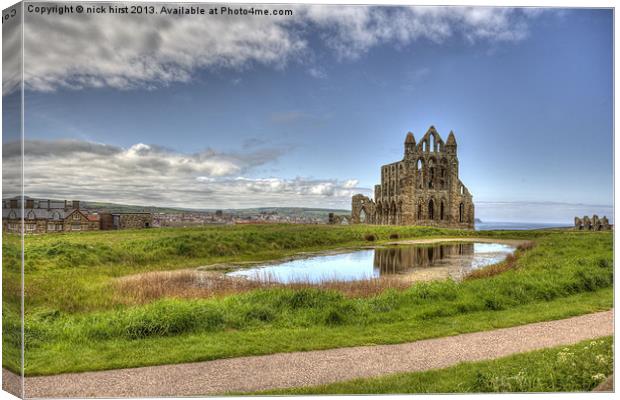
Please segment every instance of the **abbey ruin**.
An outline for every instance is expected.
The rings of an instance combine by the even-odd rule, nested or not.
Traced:
[[[612,228],[606,216],[599,218],[596,214],[590,219],[587,215],[582,218],[576,217],[574,218],[575,226],[575,230],[585,230],[589,231],[591,230],[596,231],[607,230],[611,230]]]
[[[352,199],[352,208],[351,223],[397,225],[415,225],[470,229],[474,229],[474,206],[472,196],[459,178],[458,173],[457,144],[454,134],[451,130],[445,143],[432,125],[417,144],[412,133],[408,132],[404,145],[404,156],[402,160],[381,167],[381,184],[374,187],[374,200],[361,194],[354,195]]]

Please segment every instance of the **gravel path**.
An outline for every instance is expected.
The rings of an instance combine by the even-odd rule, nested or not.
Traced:
[[[215,394],[233,391],[252,391],[323,384],[363,377],[371,377],[393,373],[443,368],[465,361],[476,361],[495,358],[543,348],[574,343],[584,340],[613,334],[613,310],[566,319],[420,341],[405,344],[369,346],[235,358],[203,362],[149,367],[26,378],[25,388],[27,397],[128,397],[186,396]],[[8,371],[3,371],[3,376],[7,378]]]

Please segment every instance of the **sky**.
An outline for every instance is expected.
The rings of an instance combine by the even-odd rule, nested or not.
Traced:
[[[136,204],[198,208],[236,208],[270,206],[349,208],[352,194],[368,194],[379,181],[380,166],[402,159],[404,137],[409,130],[419,139],[433,124],[445,140],[451,129],[457,137],[460,178],[473,194],[477,217],[491,221],[571,222],[574,216],[596,213],[613,217],[613,73],[612,10],[600,9],[543,9],[436,7],[270,6],[293,10],[294,16],[149,16],[148,23],[136,16],[82,15],[44,16],[27,13],[24,50],[25,102],[25,187],[27,195]],[[17,161],[20,147],[9,141],[19,126],[4,118],[4,166]],[[17,106],[19,75],[6,74],[2,82],[5,112]],[[16,178],[9,171],[3,175],[6,182]]]

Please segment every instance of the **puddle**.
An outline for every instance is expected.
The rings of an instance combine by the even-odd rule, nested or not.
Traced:
[[[251,280],[284,283],[306,282],[316,284],[327,281],[353,281],[364,280],[386,276],[399,276],[414,280],[441,279],[447,277],[458,279],[472,270],[503,261],[507,255],[514,252],[515,247],[507,244],[499,243],[454,242],[433,244],[401,245],[361,250],[338,254],[322,255],[275,264],[265,265],[229,272],[227,276],[245,277]]]

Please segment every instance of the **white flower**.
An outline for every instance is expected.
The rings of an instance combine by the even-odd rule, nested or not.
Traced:
[[[607,362],[607,357],[601,354],[597,355],[596,358],[595,358],[597,362],[603,364]]]

